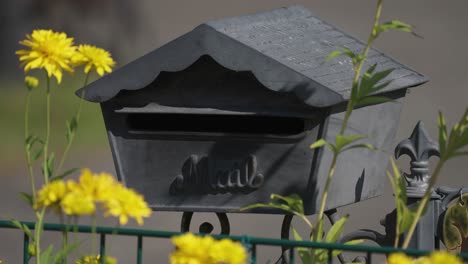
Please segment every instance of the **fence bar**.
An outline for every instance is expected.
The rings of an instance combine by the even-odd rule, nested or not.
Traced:
[[[366,262],[366,264],[371,264],[372,262],[372,252],[368,251],[367,252],[366,259],[367,257]]]
[[[328,249],[327,253],[328,251],[328,264],[332,264],[333,262],[333,256],[332,251],[333,253],[332,249]]]
[[[100,264],[104,264],[106,253],[106,235],[102,233],[100,235]]]
[[[252,263],[256,263],[256,245],[273,246],[280,246],[292,248],[304,247],[307,248],[319,248],[327,250],[338,250],[350,252],[370,252],[378,254],[385,254],[387,255],[392,253],[401,252],[414,257],[429,255],[430,251],[411,249],[403,249],[388,247],[379,247],[363,245],[350,245],[331,243],[322,243],[306,241],[300,241],[280,239],[264,238],[244,236],[213,235],[214,238],[219,239],[225,238],[245,243],[252,246],[251,256],[252,258]],[[91,233],[94,231],[102,235],[118,235],[144,237],[169,238],[183,233],[177,232],[153,230],[134,229],[126,228],[102,227],[81,226],[79,225],[74,228],[74,232],[85,233]],[[67,229],[67,225],[57,224],[44,224],[43,228],[47,231],[63,231]],[[7,220],[0,220],[0,228],[8,228],[17,229],[18,227]],[[29,240],[24,240],[24,263],[26,264],[29,257],[27,252],[29,245]],[[35,222],[19,222],[31,229],[35,228]],[[462,253],[457,255],[464,260],[468,260],[468,253]]]
[[[29,238],[26,233],[24,233],[23,242],[23,262],[24,264],[28,264],[29,260]]]
[[[295,257],[294,254],[294,248],[290,248],[289,252],[290,250],[289,263],[291,264],[295,262],[294,257]]]
[[[142,250],[143,242],[143,238],[140,234],[137,238],[137,264],[142,264]]]
[[[257,251],[256,253],[257,245],[255,244],[251,244],[251,264],[256,264],[257,262]]]

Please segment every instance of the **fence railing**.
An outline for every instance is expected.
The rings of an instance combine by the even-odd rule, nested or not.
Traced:
[[[372,255],[386,255],[398,252],[402,252],[410,256],[416,256],[414,257],[429,255],[431,251],[426,251],[411,249],[402,249],[387,247],[379,247],[363,245],[348,245],[332,243],[321,243],[305,241],[299,241],[280,239],[264,238],[248,236],[222,235],[212,235],[216,238],[228,238],[232,240],[241,242],[249,251],[250,259],[250,264],[257,264],[257,247],[261,245],[264,246],[275,246],[289,249],[289,259],[288,263],[295,263],[295,257],[294,250],[298,248],[311,248],[324,249],[328,251],[328,263],[333,263],[332,252],[338,250],[345,252],[355,252],[364,253],[367,257],[366,263],[372,263]],[[97,227],[93,229],[91,226],[78,225],[73,227],[73,232],[84,233],[92,233],[93,231],[100,236],[99,251],[101,256],[106,256],[106,236],[129,236],[137,238],[136,251],[136,264],[143,264],[143,245],[145,237],[158,238],[170,238],[183,233],[179,232],[126,228],[104,227]],[[47,223],[43,225],[45,231],[62,232],[70,229],[70,227],[62,224],[53,224]],[[29,240],[28,236],[24,234],[23,249],[23,263],[27,264],[29,260]],[[17,227],[8,220],[0,220],[0,228],[9,228],[16,229]],[[32,229],[34,229],[35,222],[20,222]],[[464,261],[468,261],[468,253],[458,254]],[[99,259],[103,263],[104,257]]]

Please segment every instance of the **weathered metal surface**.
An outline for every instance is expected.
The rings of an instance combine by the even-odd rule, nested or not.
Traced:
[[[349,99],[353,75],[351,61],[345,57],[324,63],[329,53],[342,47],[346,47],[354,51],[363,51],[364,43],[315,17],[306,9],[300,6],[292,6],[254,15],[217,20],[205,23],[184,35],[108,75],[86,87],[86,99],[95,102],[105,102],[124,90],[137,90],[147,87],[163,72],[175,72],[184,70],[204,55],[208,55],[221,65],[235,71],[250,71],[262,85],[275,92],[291,92],[307,105],[318,107],[333,106]],[[376,49],[372,49],[364,66],[364,70],[378,62],[377,70],[395,68],[394,72],[383,81],[394,80],[383,92],[416,86],[428,81],[426,77],[397,62]]]
[[[395,157],[398,158],[403,155],[407,155],[411,158],[410,168],[411,174],[404,174],[407,184],[407,192],[408,196],[412,197],[414,196],[418,198],[426,191],[430,177],[429,174],[429,158],[432,156],[439,156],[439,147],[437,143],[431,139],[426,130],[423,123],[419,121],[413,131],[409,138],[399,143],[395,149]]]
[[[353,67],[339,64],[344,60],[328,63],[323,62],[329,51],[341,45],[362,49],[362,43],[313,17],[302,7],[290,7],[252,16],[206,23],[189,33],[103,78],[87,88],[86,99],[101,103],[118,176],[125,184],[143,193],[153,209],[176,211],[238,212],[239,208],[250,204],[268,201],[272,193],[283,195],[298,194],[304,200],[305,214],[314,214],[318,209],[332,155],[320,149],[310,150],[309,145],[321,138],[332,141],[339,132],[351,83],[347,81]],[[382,151],[376,152],[365,149],[353,149],[340,156],[335,177],[331,185],[327,210],[377,196],[382,194],[388,160],[386,153],[391,152],[406,88],[422,84],[426,78],[373,49],[368,63],[382,62],[381,67],[394,67],[396,72],[388,78],[394,80],[382,95],[394,98],[393,102],[367,106],[354,110],[345,133],[370,135],[367,141]],[[276,210],[260,209],[251,212],[264,213],[284,213]],[[306,60],[300,63],[296,61],[300,56]],[[284,39],[277,34],[290,34]]]

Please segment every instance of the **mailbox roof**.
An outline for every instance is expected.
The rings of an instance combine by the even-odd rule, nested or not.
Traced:
[[[343,56],[336,58],[329,62],[324,62],[328,55],[341,47],[346,47],[354,51],[363,51],[365,43],[350,36],[333,26],[315,17],[306,8],[299,6],[292,6],[258,14],[211,21],[203,24],[186,34],[145,55],[87,86],[85,99],[95,102],[104,102],[114,97],[122,90],[136,90],[144,88],[154,81],[161,71],[171,72],[180,71],[188,67],[204,55],[208,55],[226,68],[237,71],[251,71],[265,87],[278,92],[292,92],[305,103],[314,107],[325,107],[348,101],[353,77],[352,63],[349,58]],[[392,68],[396,69],[384,80],[394,80],[382,92],[417,86],[426,82],[427,78],[406,66],[399,63],[376,49],[371,49],[363,70],[377,63],[377,71]]]

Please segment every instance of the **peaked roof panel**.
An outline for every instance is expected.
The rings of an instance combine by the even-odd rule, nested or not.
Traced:
[[[122,90],[137,90],[145,87],[155,80],[161,71],[176,72],[187,68],[203,55],[208,55],[226,68],[237,71],[251,71],[265,87],[278,92],[292,92],[308,105],[316,107],[325,107],[340,103],[349,99],[353,74],[351,61],[343,56],[325,64],[325,59],[329,53],[341,47],[346,47],[356,51],[363,50],[364,44],[360,41],[347,35],[330,25],[316,18],[305,8],[298,6],[292,6],[258,14],[212,21],[205,23],[184,35],[87,86],[85,99],[96,102],[104,102],[114,97]],[[394,80],[383,92],[416,86],[428,81],[424,76],[399,63],[377,50],[372,49],[363,69],[378,62],[377,71],[392,68],[396,69],[385,81]]]

